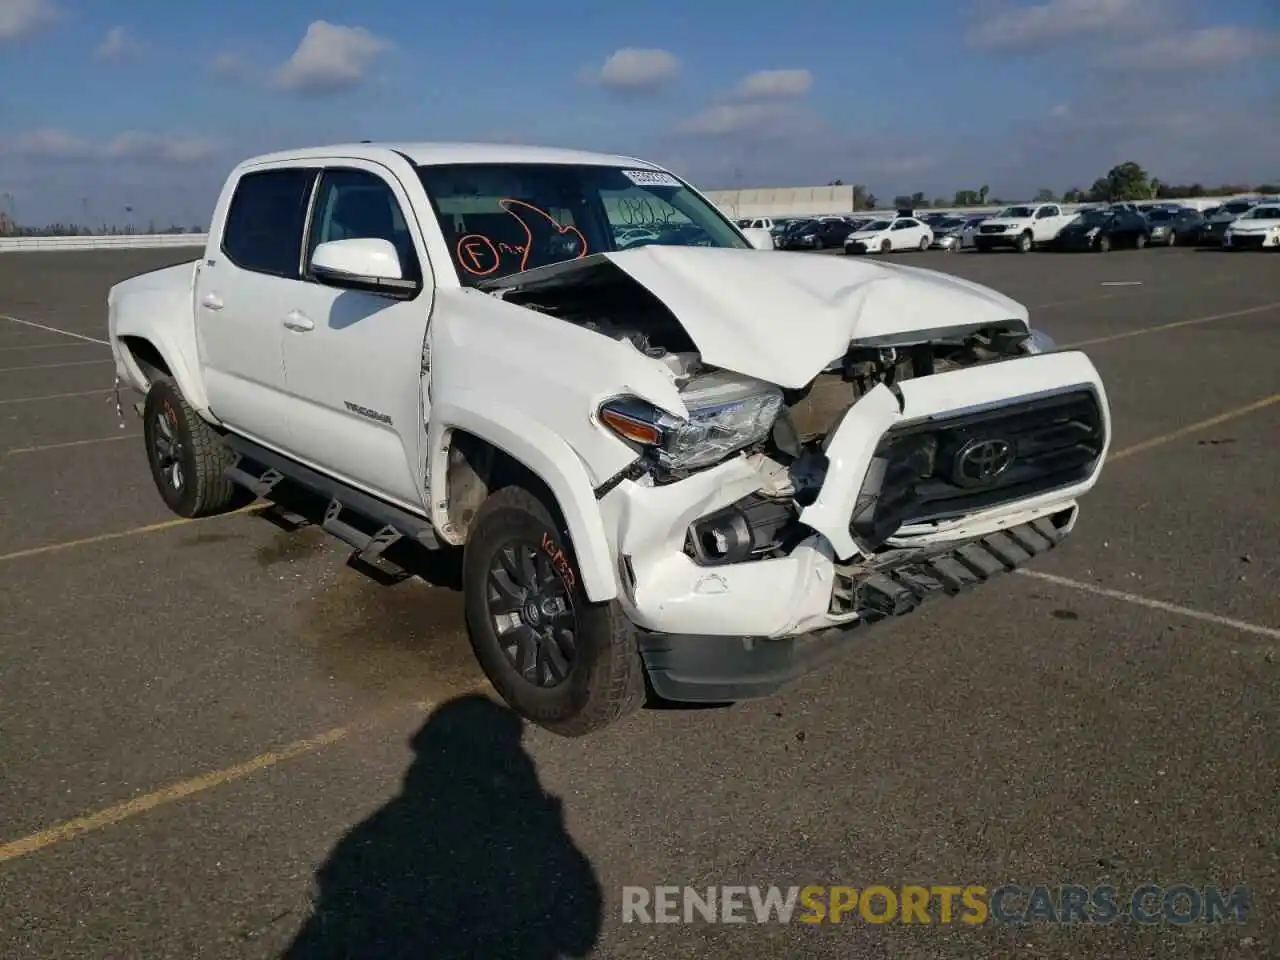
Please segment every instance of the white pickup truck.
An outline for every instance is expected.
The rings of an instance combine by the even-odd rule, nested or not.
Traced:
[[[110,340],[120,384],[139,392],[147,456],[161,497],[177,515],[197,518],[233,508],[242,489],[269,500],[292,484],[326,498],[323,526],[368,563],[388,562],[405,538],[431,548],[460,547],[466,618],[475,654],[497,691],[525,718],[565,735],[581,735],[616,721],[653,695],[669,701],[730,701],[771,693],[857,639],[866,625],[912,611],[922,599],[972,586],[1056,546],[1075,525],[1078,498],[1095,485],[1111,440],[1109,407],[1097,370],[1082,352],[1060,351],[1029,325],[1027,308],[989,288],[933,271],[874,262],[763,252],[691,186],[662,168],[631,158],[508,145],[360,143],[260,156],[238,165],[224,184],[200,259],[124,280],[109,291]],[[617,250],[615,229],[638,202],[660,211],[657,240]]]
[[[1012,248],[1024,253],[1031,251],[1034,247],[1043,246],[1052,242],[1066,225],[1076,217],[1074,213],[1064,213],[1060,205],[1053,203],[1034,205],[1016,205],[1005,208],[994,217],[981,221],[973,238],[977,252],[987,252],[999,248]]]

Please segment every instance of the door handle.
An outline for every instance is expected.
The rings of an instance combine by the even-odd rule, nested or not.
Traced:
[[[224,304],[220,297],[213,293],[206,293],[201,300],[201,305],[210,310],[219,310],[223,308]]]
[[[289,329],[298,332],[306,332],[314,329],[314,322],[304,314],[295,310],[286,315],[283,321],[283,325]]]

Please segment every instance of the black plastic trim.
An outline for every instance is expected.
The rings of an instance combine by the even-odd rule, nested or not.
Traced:
[[[941,594],[952,595],[979,585],[1002,573],[1016,569],[1062,543],[1072,510],[988,535],[927,550],[899,550],[877,565],[839,570],[860,618],[850,624],[778,639],[711,635],[677,635],[640,631],[639,647],[654,693],[672,702],[722,703],[768,696],[833,659],[875,625],[893,622],[917,609],[927,599]]]
[[[226,433],[223,438],[228,446],[246,460],[277,472],[286,478],[314,492],[325,495],[347,509],[381,526],[391,526],[404,535],[433,550],[439,545],[432,526],[427,519],[357,489],[341,481],[312,469],[288,457],[268,449],[238,434]],[[246,473],[243,462],[236,467],[231,479],[238,481],[238,475]]]

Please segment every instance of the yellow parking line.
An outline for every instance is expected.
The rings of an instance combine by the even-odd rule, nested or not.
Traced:
[[[142,435],[134,434],[124,434],[105,437],[93,438],[20,448],[12,448],[6,451],[4,455],[9,456],[41,452],[51,450],[119,441],[140,439]]]
[[[113,359],[103,359],[99,360],[94,360],[78,361],[50,364],[21,366],[0,368],[0,372],[16,372],[46,369],[53,369],[91,365],[111,364],[115,362]]]
[[[357,720],[263,753],[244,762],[177,781],[160,788],[88,814],[61,822],[19,839],[0,844],[0,863],[28,856],[44,848],[88,833],[95,832],[155,809],[207,791],[224,784],[242,779],[288,760],[312,753],[375,726],[407,708],[402,704],[393,709],[375,712]],[[430,709],[430,704],[414,703],[414,709]]]
[[[1061,349],[1076,349],[1165,331],[1188,326],[1201,324],[1260,313],[1280,308],[1280,301],[1224,313],[1178,321],[1137,329],[1062,345]]]
[[[1163,445],[1186,436],[1221,424],[1280,402],[1280,394],[1275,394],[1246,405],[1191,424],[1176,430],[1141,442],[1122,449],[1109,455],[1108,462],[1125,458]]]
[[[0,405],[38,402],[98,395],[108,400],[111,396],[111,388],[102,388],[96,390],[72,392],[49,395],[4,399],[0,399]]]
[[[33,557],[159,531],[199,522],[203,519],[215,519],[214,517],[194,519],[178,517],[173,519],[119,531],[29,548],[0,555],[0,562],[5,562]],[[260,504],[254,503],[220,515],[224,517],[265,509]]]

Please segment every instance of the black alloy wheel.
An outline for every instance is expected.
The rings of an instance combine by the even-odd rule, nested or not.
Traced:
[[[486,601],[494,632],[512,668],[526,681],[544,689],[556,688],[568,678],[576,655],[579,627],[572,594],[554,569],[547,553],[531,542],[517,538],[498,548],[490,563],[486,585]]]

